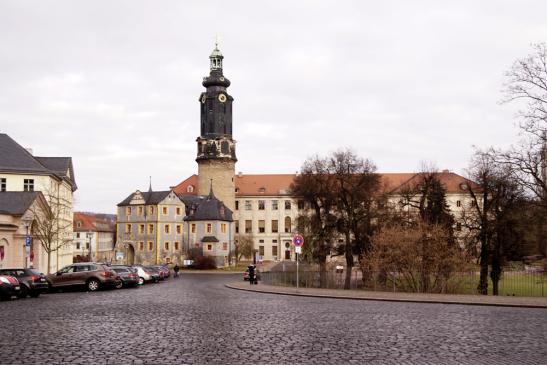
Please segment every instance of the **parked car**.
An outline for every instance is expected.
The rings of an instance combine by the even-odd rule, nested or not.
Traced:
[[[247,268],[244,273],[243,276],[243,280],[245,281],[249,281],[249,268]],[[256,280],[261,280],[261,277],[260,272],[256,267],[255,270]]]
[[[154,271],[151,270],[146,267],[139,265],[131,266],[137,270],[138,280],[138,285],[142,285],[149,282],[158,282],[159,280],[159,276],[158,272]]]
[[[0,275],[7,275],[15,277],[19,281],[20,285],[20,291],[18,295],[19,298],[24,298],[28,295],[35,298],[39,296],[39,295],[48,291],[48,284],[45,275],[34,269],[28,268],[16,268],[12,269],[0,269]]]
[[[76,263],[65,267],[55,273],[46,276],[50,289],[55,289],[74,286],[84,286],[90,291],[95,291],[104,287],[115,287],[119,285],[121,281],[119,275],[108,266],[103,264],[86,262],[82,263]]]
[[[150,267],[157,269],[163,277],[165,279],[170,277],[170,272],[169,268],[163,265],[151,265]]]
[[[117,273],[121,279],[120,284],[116,288],[129,287],[133,287],[138,285],[139,279],[137,272],[137,270],[127,266],[115,265],[117,266],[111,266],[111,269]]]
[[[164,271],[163,271],[156,266],[146,266],[145,268],[151,272],[157,274],[160,281],[166,280],[165,279],[165,275]]]
[[[18,281],[15,277],[6,275],[0,275],[0,300],[10,300],[12,296],[19,294],[20,290],[20,285]]]

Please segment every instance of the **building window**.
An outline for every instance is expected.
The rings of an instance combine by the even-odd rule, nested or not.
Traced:
[[[207,246],[207,250],[210,251],[212,250],[212,244],[208,244]]]
[[[176,215],[179,215],[180,217],[181,213],[181,207],[176,207]]]
[[[289,200],[285,200],[284,202],[285,210],[290,210],[291,208],[291,201]]]
[[[179,242],[174,242],[174,250],[177,250],[178,252],[179,248]]]
[[[166,234],[170,234],[170,226],[169,224],[165,224],[164,227],[164,231]]]
[[[299,200],[298,199],[297,204],[299,210],[303,210],[305,209],[305,205],[303,200]]]
[[[144,251],[144,243],[145,242],[141,241],[139,243],[139,249],[140,251]]]
[[[245,210],[252,210],[252,204],[251,200],[246,200],[245,203]]]
[[[181,234],[182,232],[182,225],[178,224],[176,226],[176,230],[177,234]]]
[[[475,207],[474,206],[476,205],[476,201],[475,200],[471,200],[471,206]]]
[[[212,233],[212,225],[211,223],[207,223],[206,226],[206,232],[208,233]]]
[[[191,224],[191,233],[196,233],[196,224]]]
[[[226,250],[224,251],[228,250],[228,244],[229,243],[225,242],[223,244],[223,250]]]
[[[227,229],[227,225],[224,223],[222,223],[221,226],[221,233],[226,233]]]
[[[265,220],[259,220],[258,223],[258,229],[259,233],[265,233]]]
[[[129,216],[130,216],[132,211],[131,207],[126,207],[126,215]]]
[[[152,241],[148,241],[148,250],[151,251],[153,250],[153,243]]]
[[[272,200],[272,210],[278,210],[278,200]]]
[[[252,220],[245,220],[245,233],[252,233]]]
[[[154,206],[150,206],[149,209],[149,214],[152,215],[154,214]]]
[[[141,216],[143,215],[143,210],[145,209],[141,206],[139,206],[138,209],[138,215]]]
[[[76,228],[81,228],[82,224],[82,222],[81,221],[77,221],[76,225],[78,227]]]
[[[149,224],[148,227],[148,233],[150,234],[154,233],[154,226],[153,224]]]
[[[168,215],[168,207],[162,207],[162,214],[164,215]]]
[[[287,216],[286,218],[285,216],[285,233],[290,233],[291,231],[291,218]]]
[[[239,233],[239,221],[235,221],[235,233]]]
[[[272,256],[277,257],[278,253],[277,249],[279,248],[276,246],[272,246]]]
[[[239,202],[237,199],[235,202],[235,210],[239,210]]]
[[[0,178],[0,191],[5,192],[7,188],[7,182],[6,178]]]
[[[169,249],[170,244],[167,240],[164,244],[165,250],[168,251]]]
[[[78,233],[80,232],[76,233],[76,238],[80,238],[80,233]]]
[[[24,179],[24,191],[34,191],[34,179]]]
[[[259,246],[259,254],[260,256],[264,256],[264,246],[260,245],[262,246]]]
[[[265,210],[265,200],[258,200],[258,209],[261,210]]]
[[[86,250],[89,250],[90,245],[88,241],[86,243]]]
[[[76,245],[76,249],[79,250],[80,250],[80,242],[77,242]]]
[[[131,231],[131,224],[126,224],[125,229],[125,233],[130,233]]]
[[[145,229],[145,225],[144,224],[140,224],[139,227],[139,234],[144,234]]]
[[[456,206],[459,207],[461,207],[461,201],[459,200],[456,201]]]
[[[278,233],[278,220],[272,220],[271,223],[271,232],[274,233]]]

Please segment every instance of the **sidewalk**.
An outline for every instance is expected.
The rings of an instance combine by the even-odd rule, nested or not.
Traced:
[[[240,281],[226,284],[226,287],[233,289],[265,293],[299,296],[344,299],[386,301],[424,303],[433,303],[488,306],[535,308],[542,308],[547,309],[547,297],[524,297],[502,296],[461,295],[439,294],[409,293],[380,292],[353,290],[302,288],[296,289],[295,287],[273,286],[260,283],[252,286],[247,282]]]

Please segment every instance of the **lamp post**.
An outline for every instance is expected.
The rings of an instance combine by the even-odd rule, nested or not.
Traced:
[[[26,229],[25,240],[25,268],[28,268],[29,266],[28,260],[30,251],[31,241],[32,240],[30,235],[29,234],[29,229],[33,219],[28,217],[26,217],[22,219],[23,224],[24,224]]]
[[[92,248],[91,243],[93,235],[93,233],[91,232],[87,232],[86,235],[87,240],[88,238],[88,242],[89,248],[88,246],[89,252],[89,262],[93,261],[92,258]]]

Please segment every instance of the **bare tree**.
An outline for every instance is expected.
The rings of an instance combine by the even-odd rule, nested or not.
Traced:
[[[371,249],[371,237],[374,230],[378,195],[380,190],[380,176],[375,173],[376,167],[372,161],[360,157],[350,150],[342,150],[334,153],[329,158],[329,170],[332,174],[335,181],[338,221],[338,231],[346,238],[342,248],[346,259],[346,272],[344,288],[350,289],[352,270],[354,266],[354,255],[360,256]]]
[[[71,231],[72,223],[72,205],[70,200],[64,197],[54,185],[41,191],[49,205],[49,209],[38,209],[35,207],[31,208],[34,219],[32,226],[33,234],[47,254],[47,273],[50,274],[51,260],[51,255],[63,248],[72,243]]]
[[[329,169],[329,160],[326,158],[321,158],[316,156],[305,161],[302,167],[301,172],[295,179],[291,187],[292,194],[302,199],[310,207],[310,211],[302,214],[298,217],[297,229],[305,238],[304,254],[314,262],[319,263],[320,273],[320,283],[321,287],[326,286],[326,264],[327,258],[331,253],[336,235],[337,217],[335,214],[336,202],[335,180]]]
[[[253,254],[253,246],[254,240],[252,234],[238,234],[235,238],[235,250],[234,254],[236,261],[236,267],[240,260],[244,257],[251,258]]]

